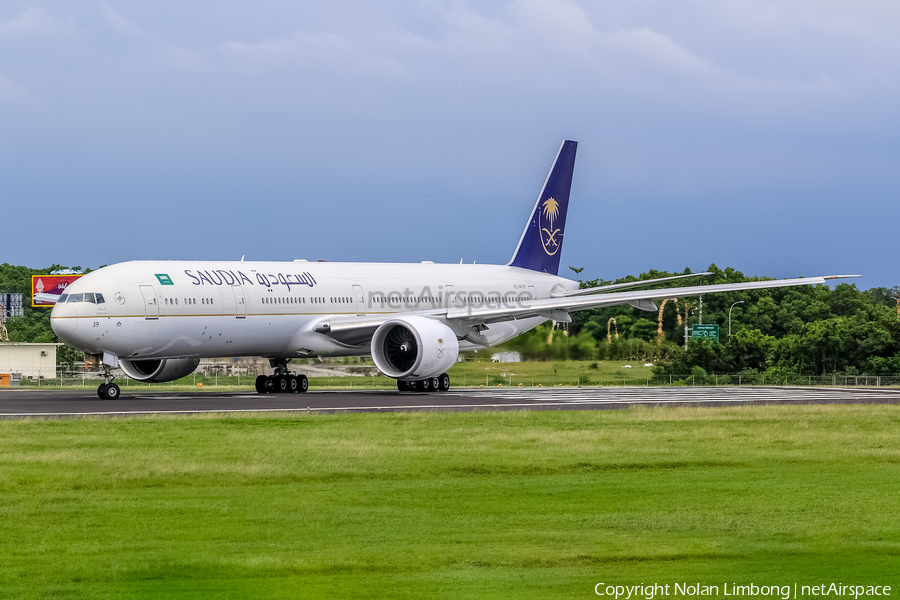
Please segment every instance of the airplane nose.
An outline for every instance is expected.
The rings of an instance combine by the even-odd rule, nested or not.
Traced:
[[[74,309],[71,307],[57,305],[52,310],[50,319],[51,327],[54,332],[62,341],[73,345],[75,341],[75,334],[78,322],[77,315]]]

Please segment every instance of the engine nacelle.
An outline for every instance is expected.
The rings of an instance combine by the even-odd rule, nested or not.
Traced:
[[[372,357],[379,370],[389,377],[405,380],[425,379],[445,373],[456,362],[459,351],[459,344],[456,336],[452,330],[441,322],[421,316],[406,316],[392,319],[379,326],[372,337],[371,346]]]
[[[199,366],[199,359],[159,359],[127,360],[119,359],[119,365],[127,376],[138,381],[152,383],[163,383],[175,380],[190,374]]]

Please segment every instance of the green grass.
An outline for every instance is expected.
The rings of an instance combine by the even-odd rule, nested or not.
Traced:
[[[652,367],[644,367],[644,361],[581,361],[567,360],[563,361],[505,363],[493,363],[489,361],[457,363],[449,372],[453,385],[472,387],[486,386],[495,387],[500,384],[504,386],[522,387],[540,386],[544,387],[590,385],[647,385],[648,379],[653,377]]]
[[[341,597],[364,598],[592,598],[595,583],[816,584],[826,581],[900,586],[900,408],[893,406],[800,406],[715,409],[636,409],[620,411],[261,415],[2,421],[0,429],[0,598],[134,598],[145,597],[268,598]]]

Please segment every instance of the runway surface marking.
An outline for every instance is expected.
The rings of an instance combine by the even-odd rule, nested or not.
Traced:
[[[624,408],[637,405],[674,406],[727,406],[761,404],[891,403],[900,405],[900,390],[886,389],[771,387],[610,387],[596,388],[461,389],[443,393],[401,393],[387,390],[313,391],[306,394],[262,395],[251,393],[146,393],[124,394],[116,401],[99,400],[89,392],[37,392],[22,390],[0,392],[0,418],[41,417],[116,416],[164,414],[174,415],[249,412],[373,412],[439,410],[452,411],[529,409],[534,410],[590,410]]]

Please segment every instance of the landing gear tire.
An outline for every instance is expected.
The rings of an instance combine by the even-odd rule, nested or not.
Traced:
[[[424,379],[416,381],[416,387],[417,391],[423,392],[427,392],[431,391],[431,379]]]
[[[288,392],[288,377],[284,375],[279,375],[274,378],[274,383],[275,393],[283,393]]]
[[[264,375],[260,375],[256,378],[255,385],[256,391],[260,394],[264,394],[268,392],[267,385],[267,379],[269,378]]]
[[[103,383],[98,388],[98,396],[102,399],[111,400],[115,400],[119,398],[120,394],[120,389],[118,385],[114,383]]]
[[[301,375],[297,376],[298,388],[296,391],[299,393],[304,393],[308,391],[309,384],[307,376],[301,374]]]
[[[397,385],[398,391],[409,391],[409,389],[408,382],[401,380],[397,379]]]
[[[440,381],[439,377],[433,377],[428,380],[430,384],[430,389],[433,391],[440,391]]]
[[[291,375],[287,377],[287,386],[290,393],[299,393],[299,384],[298,377]]]
[[[450,390],[450,379],[448,374],[444,373],[438,377],[439,383],[438,389],[443,392]]]

